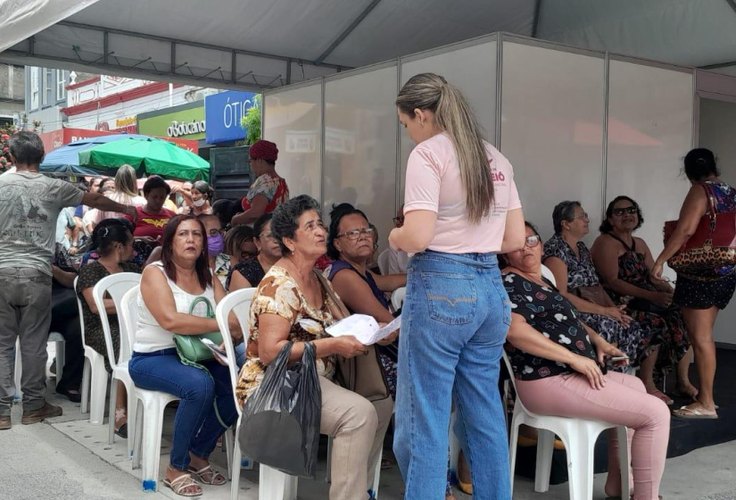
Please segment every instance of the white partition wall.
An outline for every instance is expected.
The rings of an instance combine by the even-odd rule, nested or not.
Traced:
[[[693,128],[693,74],[691,70],[647,65],[611,58],[609,69],[608,142],[606,196],[608,202],[619,195],[628,195],[640,204],[645,222],[636,234],[646,241],[655,258],[663,248],[663,224],[665,220],[676,219],[689,185],[682,172],[683,158],[692,146]],[[674,277],[674,273],[668,271],[669,276]]]
[[[468,100],[475,113],[477,119],[485,134],[485,139],[495,145],[496,125],[497,56],[497,37],[493,35],[492,39],[474,40],[402,58],[400,66],[400,85],[404,84],[411,77],[419,73],[432,72],[443,76],[451,83],[460,89]],[[402,129],[400,137],[399,182],[399,199],[403,200],[404,177],[407,160],[414,144]]]
[[[263,137],[277,144],[279,151],[279,157],[276,165],[277,173],[286,179],[292,197],[301,194],[308,194],[318,199],[321,197],[322,99],[322,81],[311,84],[286,88],[277,92],[264,94]]]
[[[324,147],[322,203],[326,220],[333,204],[348,202],[363,210],[379,231],[379,245],[385,249],[389,230],[396,212],[396,141],[398,122],[394,104],[397,84],[397,64],[393,63],[369,68],[326,80],[325,84],[324,111],[325,136]]]
[[[591,232],[588,243],[599,224],[602,204],[602,186],[603,130],[605,103],[605,62],[602,54],[569,52],[505,40],[503,45],[500,149],[509,159],[514,167],[516,181],[524,208],[526,218],[536,224],[545,239],[553,235],[552,212],[555,204],[564,200],[578,200],[589,214]]]

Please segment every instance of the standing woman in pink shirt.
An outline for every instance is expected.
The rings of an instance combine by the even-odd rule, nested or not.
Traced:
[[[524,220],[510,162],[482,138],[476,119],[461,92],[440,76],[427,73],[413,76],[400,91],[396,101],[400,122],[417,145],[408,158],[404,205],[404,225],[391,231],[389,239],[392,248],[411,253],[400,341],[394,449],[406,486],[406,498],[436,499],[444,496],[447,465],[448,433],[451,403],[455,399],[467,457],[472,470],[473,490],[478,499],[510,499],[510,491],[506,426],[497,385],[502,351],[510,321],[510,304],[500,276],[496,255],[523,247],[525,239]]]

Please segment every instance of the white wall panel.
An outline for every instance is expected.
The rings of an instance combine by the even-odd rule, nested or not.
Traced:
[[[636,233],[646,241],[655,258],[663,248],[663,221],[676,219],[689,185],[682,171],[683,159],[692,145],[693,95],[693,73],[611,59],[609,73],[608,153],[606,203],[619,195],[631,196],[641,206],[645,223]],[[675,274],[668,270],[667,274],[673,278]]]
[[[323,200],[325,218],[329,213],[333,204],[348,202],[361,209],[379,229],[379,245],[384,249],[387,245],[387,238],[396,210],[395,182],[396,176],[396,140],[398,123],[395,105],[397,74],[397,69],[395,64],[339,78],[329,79],[325,82],[325,150],[323,178],[324,185]]]
[[[277,173],[286,179],[292,197],[302,194],[308,194],[319,200],[321,196],[321,151],[322,135],[321,128],[322,83],[266,94],[264,98],[264,121],[263,138],[278,144],[279,156],[276,166]]]
[[[503,47],[501,126],[501,150],[514,166],[515,176],[526,218],[537,225],[545,240],[553,234],[552,212],[555,205],[564,200],[578,200],[590,215],[590,233],[586,240],[590,245],[600,222],[602,200],[602,154],[605,92],[604,85],[604,61],[602,57],[567,52],[505,41]]]
[[[497,42],[491,41],[475,45],[461,46],[453,50],[438,52],[431,52],[401,59],[401,85],[417,73],[431,72],[444,76],[448,82],[459,88],[468,100],[485,134],[485,139],[495,145],[496,101],[496,76]],[[399,199],[403,201],[406,164],[409,154],[415,145],[403,130],[400,136],[399,184],[400,188]]]

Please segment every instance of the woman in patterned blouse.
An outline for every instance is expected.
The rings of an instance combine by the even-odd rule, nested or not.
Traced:
[[[659,485],[663,473],[669,436],[670,415],[666,405],[656,397],[647,394],[643,384],[638,378],[609,370],[605,375],[601,369],[610,357],[621,356],[622,352],[607,342],[579,319],[575,307],[553,286],[541,276],[542,244],[538,232],[527,222],[525,247],[505,255],[509,264],[504,270],[504,283],[511,302],[511,324],[508,334],[509,352],[519,398],[530,411],[545,415],[601,420],[629,428],[634,484],[633,496],[635,500],[654,500],[658,498]],[[615,433],[610,431],[608,475],[604,490],[607,496],[620,496],[622,491]]]

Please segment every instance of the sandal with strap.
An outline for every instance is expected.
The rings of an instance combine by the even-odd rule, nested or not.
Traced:
[[[225,484],[227,481],[226,477],[222,474],[214,469],[209,464],[198,470],[196,470],[191,467],[188,468],[188,472],[199,482],[203,484],[219,486]]]
[[[716,411],[710,411],[705,409],[701,404],[697,403],[687,406],[683,406],[679,409],[673,410],[672,414],[676,417],[684,419],[719,419],[718,415]]]
[[[164,484],[172,490],[176,494],[185,497],[198,497],[202,495],[203,491],[200,485],[196,483],[190,474],[184,474],[172,480],[164,479]]]

